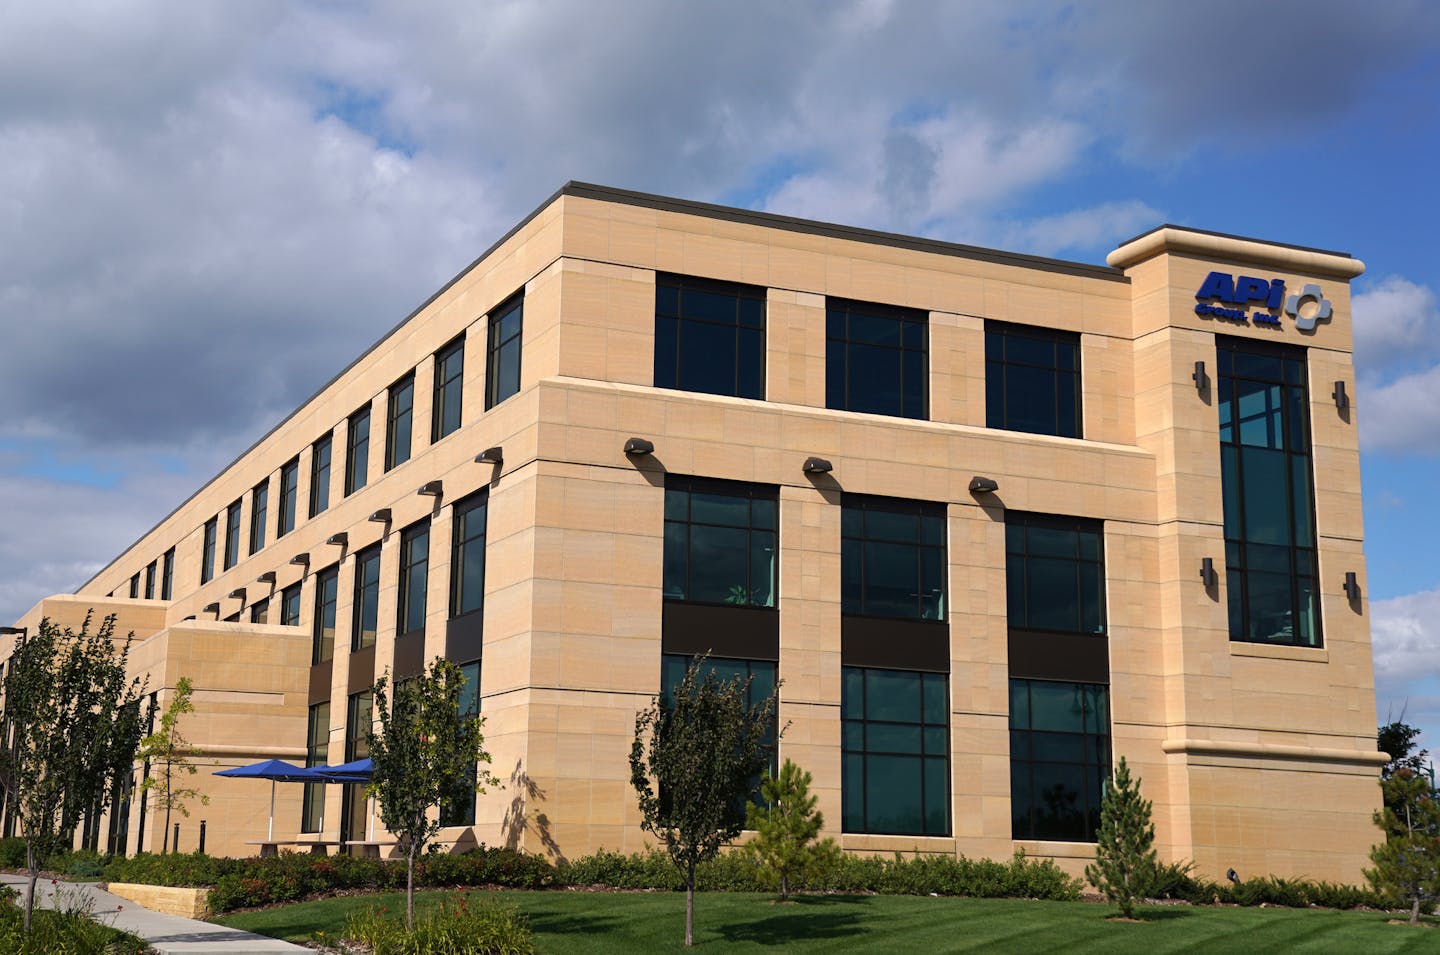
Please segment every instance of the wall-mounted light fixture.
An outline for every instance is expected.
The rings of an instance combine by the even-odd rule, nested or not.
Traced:
[[[1216,585],[1218,580],[1217,573],[1214,567],[1214,563],[1212,557],[1204,557],[1201,564],[1200,575],[1203,584],[1207,589]]]
[[[654,446],[653,442],[647,439],[638,437],[631,437],[626,442],[623,449],[626,455],[639,456],[654,454]]]
[[[274,570],[262,573],[257,579],[257,583],[267,583],[273,586],[277,583],[277,574]]]
[[[1350,601],[1357,601],[1361,595],[1356,572],[1345,572],[1343,589],[1347,597]]]
[[[442,496],[443,490],[443,482],[438,479],[427,482],[416,491],[418,495],[438,497]]]
[[[11,635],[20,637],[20,642],[24,642],[28,629],[24,627],[0,627],[0,635]]]
[[[1194,381],[1197,392],[1202,393],[1206,391],[1209,385],[1209,379],[1206,370],[1205,363],[1202,359],[1194,363],[1194,369],[1192,373],[1192,380]]]
[[[475,463],[484,464],[489,464],[497,466],[502,464],[503,458],[502,447],[496,446],[483,450],[475,459]]]
[[[245,588],[238,588],[233,590],[228,594],[228,598],[235,599],[239,599],[243,602],[246,598],[246,592]]]
[[[827,474],[833,472],[833,465],[829,460],[818,457],[812,456],[806,458],[802,466],[803,472],[807,474]]]
[[[1332,394],[1337,410],[1343,412],[1348,406],[1349,400],[1347,395],[1345,382],[1342,380],[1335,380]]]
[[[343,548],[348,545],[348,533],[343,531],[331,535],[325,542],[330,545],[337,545]]]
[[[310,557],[308,553],[299,553],[290,560],[290,564],[308,568],[310,561]]]
[[[998,491],[998,482],[991,478],[977,475],[971,478],[968,488],[971,493],[993,493]]]
[[[215,614],[217,621],[219,617],[220,605],[218,602],[213,602],[202,607],[202,612]]]
[[[372,522],[383,523],[390,523],[392,519],[392,512],[390,508],[381,508],[374,512],[369,516],[368,520]]]
[[[194,621],[196,618],[196,616],[192,614],[187,616],[183,618],[182,622],[189,621]]]

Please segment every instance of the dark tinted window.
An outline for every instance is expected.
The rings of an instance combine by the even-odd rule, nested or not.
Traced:
[[[298,491],[298,459],[293,459],[281,467],[279,482],[279,512],[277,532],[277,539],[293,530],[296,524],[297,497]]]
[[[1321,635],[1308,409],[1307,372],[1304,350],[1218,336],[1217,404],[1219,409],[1227,589],[1231,640],[1320,647]]]
[[[216,542],[218,519],[213,518],[205,523],[203,531],[201,583],[206,583],[213,579],[215,570],[216,548]]]
[[[253,555],[265,546],[265,536],[268,513],[268,480],[256,486],[252,491],[252,510],[250,530],[249,553]]]
[[[345,492],[347,496],[364,487],[368,476],[368,448],[370,424],[370,410],[368,406],[354,413],[348,420],[347,431],[347,451]]]
[[[173,593],[173,581],[175,554],[175,549],[172,547],[165,552],[162,560],[161,599],[166,600],[172,599]]]
[[[329,700],[309,706],[308,717],[306,767],[324,765],[328,760],[329,726]],[[314,833],[321,831],[324,807],[325,783],[307,783],[304,788],[301,832]]]
[[[1012,838],[1063,841],[1093,841],[1098,828],[1103,781],[1110,773],[1110,738],[1107,687],[1102,685],[1016,679],[1010,680],[1010,719]]]
[[[928,313],[878,304],[829,299],[827,303],[826,404],[828,408],[922,419],[928,416]]]
[[[665,599],[759,607],[776,606],[778,502],[777,487],[708,480],[675,476],[667,480],[665,504],[664,589]]]
[[[312,666],[333,659],[336,625],[336,609],[338,597],[338,565],[324,569],[316,575],[315,610],[312,628]],[[298,623],[298,602],[299,590],[296,586],[296,623]]]
[[[946,563],[945,506],[931,503],[847,494],[842,498],[842,610],[848,614],[941,621],[945,619]]]
[[[451,595],[451,617],[482,610],[484,601],[485,542],[488,494],[482,492],[455,504],[453,517],[450,591]]]
[[[441,826],[467,826],[475,824],[477,765],[471,768],[464,792],[458,793],[452,798],[442,800],[439,819]],[[461,720],[477,717],[480,712],[480,661],[474,661],[460,665],[461,674],[464,680],[459,697],[458,715]]]
[[[312,448],[310,493],[309,494],[309,516],[314,517],[328,508],[332,453],[333,435],[327,434],[315,442]]]
[[[144,599],[154,599],[155,595],[156,573],[156,563],[152,561],[146,568],[145,572],[144,593]]]
[[[674,275],[657,276],[655,352],[655,385],[659,387],[756,399],[763,398],[766,336],[766,288]]]
[[[400,569],[397,634],[406,634],[423,628],[425,624],[427,583],[428,579],[429,521],[404,530],[401,536]]]
[[[238,500],[228,506],[226,516],[226,534],[224,556],[224,568],[228,570],[236,565],[240,551],[240,543],[242,508],[242,502]]]
[[[523,294],[519,294],[492,312],[489,323],[488,339],[486,410],[491,408],[518,392],[520,385]]]
[[[942,836],[949,834],[949,789],[948,688],[945,674],[849,667],[842,668],[842,828],[844,832]]]
[[[775,693],[778,677],[778,664],[773,661],[752,660],[711,656],[705,659],[701,672],[701,678],[710,673],[720,682],[738,679],[743,685],[748,681],[744,702],[747,708],[754,709]],[[668,701],[673,697],[674,690],[682,683],[687,669],[697,658],[681,654],[663,654],[662,659],[661,699]],[[767,734],[766,744],[773,747],[778,723],[778,706],[775,720]],[[760,775],[751,780],[750,791],[753,799],[759,800]],[[773,775],[778,767],[777,750],[772,749],[770,770]]]
[[[414,387],[414,376],[411,374],[391,387],[388,392],[385,467],[387,471],[409,460],[411,454]]]
[[[283,590],[281,595],[279,624],[287,626],[298,626],[300,622],[301,600],[301,584],[297,583]]]
[[[380,549],[378,545],[360,552],[355,558],[355,576],[354,599],[352,606],[352,650],[358,650],[375,645],[377,635],[380,558]]]
[[[259,601],[252,605],[250,609],[250,622],[258,624],[268,624],[269,608],[270,602],[268,598]]]
[[[458,429],[461,421],[464,351],[464,339],[456,340],[435,355],[435,373],[432,415],[432,442],[437,441]]]
[[[986,367],[986,425],[991,428],[1068,437],[1081,437],[1080,364],[1080,343],[1078,334],[1041,328],[987,321],[985,327]]]
[[[128,596],[133,599],[139,597],[140,589],[140,573],[138,572],[130,579],[128,592]]]
[[[1102,635],[1105,631],[1105,582],[1103,562],[1103,528],[1100,522],[1085,519],[1006,512],[1008,627],[1015,629]]]

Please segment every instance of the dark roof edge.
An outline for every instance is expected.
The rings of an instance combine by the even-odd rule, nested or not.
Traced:
[[[792,231],[974,259],[1008,265],[1121,282],[1130,281],[1121,270],[1105,266],[1065,261],[901,235],[713,204],[649,194],[572,180],[560,187],[495,242],[272,427],[76,589],[76,593],[89,586],[146,537],[170,519],[374,351],[562,196],[573,196]]]
[[[1323,254],[1348,259],[1354,257],[1350,253],[1275,241],[1248,236],[1196,228],[1182,225],[1167,223],[1155,227],[1117,244],[1117,249],[1122,248],[1147,236],[1165,229],[1172,229],[1207,236],[1255,243],[1306,252]]]
[[[1108,266],[1050,258],[905,235],[714,204],[655,195],[571,180],[556,194],[612,202],[650,209],[687,214],[762,227],[976,260],[999,264],[1125,283],[1129,281],[1122,271]]]

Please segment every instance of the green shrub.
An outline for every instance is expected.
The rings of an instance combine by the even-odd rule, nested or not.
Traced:
[[[387,909],[372,908],[352,915],[344,933],[346,939],[369,948],[374,955],[426,955],[443,952],[449,955],[531,955],[534,951],[533,937],[527,921],[515,906],[492,899],[471,900],[469,896],[458,892],[442,899],[436,908],[417,917],[414,931],[406,931],[402,913],[390,914]]]
[[[91,917],[87,907],[58,911],[37,908],[33,913],[31,932],[27,936],[23,929],[23,910],[19,904],[18,892],[0,894],[0,951],[12,955],[109,955],[120,952],[132,953],[153,952],[140,938],[99,923]]]
[[[24,840],[18,837],[7,837],[0,840],[0,868],[11,869],[24,869],[26,865],[26,848]]]

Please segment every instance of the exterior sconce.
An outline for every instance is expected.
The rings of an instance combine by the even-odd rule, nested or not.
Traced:
[[[309,553],[302,553],[297,555],[290,560],[290,564],[308,568],[310,561]]]
[[[233,599],[238,598],[243,602],[246,598],[246,592],[245,588],[237,588],[229,593],[227,597]]]
[[[11,635],[19,637],[19,643],[23,644],[27,635],[28,628],[24,627],[10,627],[0,627],[0,635]]]
[[[812,456],[807,458],[803,463],[802,468],[803,472],[807,474],[827,474],[833,472],[833,466],[830,461],[822,458]]]
[[[215,614],[217,621],[219,617],[220,606],[218,602],[213,602],[202,607],[202,612]]]
[[[187,616],[183,618],[182,622],[189,621],[194,621],[196,618],[196,616],[192,614]]]
[[[1209,379],[1206,370],[1204,360],[1195,361],[1192,376],[1198,394],[1203,393],[1209,388]]]
[[[1345,575],[1343,589],[1348,599],[1353,602],[1358,600],[1360,596],[1360,589],[1357,578],[1356,572],[1346,572]]]
[[[993,493],[998,491],[998,482],[993,479],[978,475],[971,478],[968,488],[971,493]]]
[[[475,463],[482,464],[490,464],[496,466],[501,466],[503,459],[502,448],[499,446],[484,449],[475,459]]]
[[[330,536],[325,542],[330,545],[337,545],[343,548],[348,545],[348,532],[339,532]]]
[[[376,511],[369,516],[368,520],[372,522],[385,523],[390,523],[392,519],[392,511],[388,508],[383,508]]]
[[[1204,585],[1207,589],[1216,585],[1218,578],[1214,566],[1213,558],[1208,557],[1202,558],[1202,564],[1200,572],[1200,577]]]
[[[267,583],[273,586],[277,583],[277,576],[276,572],[272,570],[261,574],[257,579],[257,583]]]
[[[1334,383],[1334,390],[1332,394],[1337,410],[1342,412],[1345,411],[1349,403],[1345,382],[1337,379]]]
[[[440,497],[443,492],[443,485],[442,481],[437,479],[426,483],[417,490],[417,494],[427,496]]]
[[[651,455],[654,451],[654,445],[652,441],[638,437],[630,437],[625,444],[623,450],[626,455],[636,456]]]

